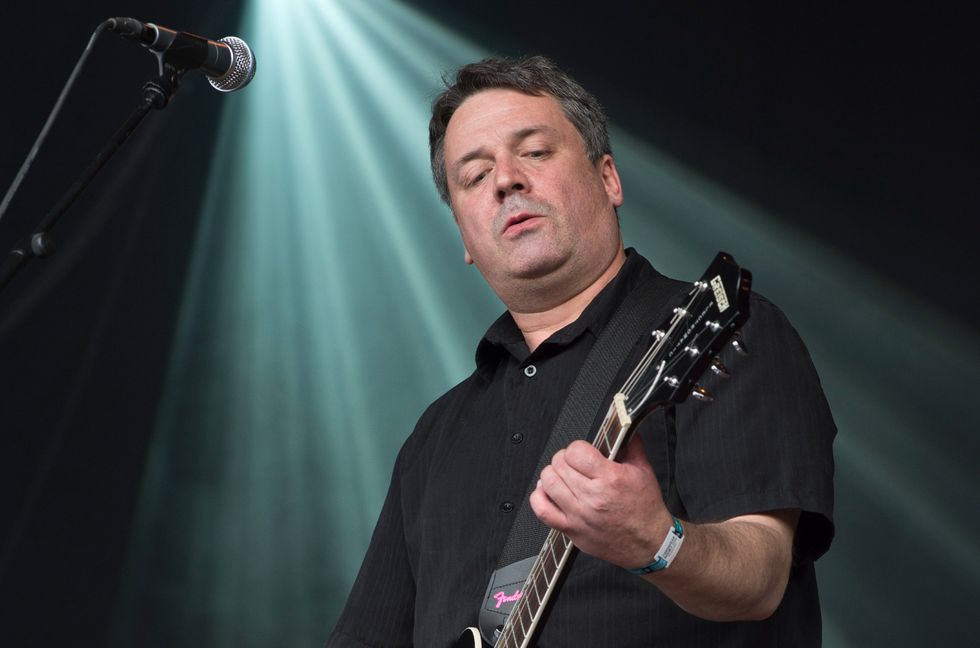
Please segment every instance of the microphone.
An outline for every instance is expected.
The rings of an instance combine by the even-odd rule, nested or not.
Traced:
[[[167,62],[185,70],[200,69],[208,78],[209,83],[219,91],[229,92],[241,89],[251,81],[254,76],[256,67],[255,59],[249,46],[241,39],[233,36],[214,41],[186,32],[180,32],[151,23],[144,23],[133,18],[115,17],[108,20],[109,28],[127,38],[136,40],[152,51],[167,57]]]

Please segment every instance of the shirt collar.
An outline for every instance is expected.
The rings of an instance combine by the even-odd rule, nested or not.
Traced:
[[[534,353],[553,353],[559,348],[569,345],[586,332],[596,338],[613,315],[617,306],[636,285],[651,273],[656,272],[648,261],[632,248],[627,248],[626,253],[627,257],[623,266],[617,274],[590,303],[576,320],[554,333],[537,348]],[[509,354],[522,364],[530,355],[524,337],[510,313],[505,311],[488,329],[477,347],[476,356],[477,372],[489,381],[492,376],[495,367],[503,357]]]

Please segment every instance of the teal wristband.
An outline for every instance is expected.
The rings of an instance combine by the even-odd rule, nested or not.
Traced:
[[[652,573],[663,570],[670,566],[680,549],[683,542],[684,534],[684,530],[679,519],[675,515],[673,518],[673,524],[655,557],[653,562],[643,567],[626,569],[629,573],[637,575],[643,575]]]

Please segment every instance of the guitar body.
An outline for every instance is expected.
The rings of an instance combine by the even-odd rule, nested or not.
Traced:
[[[453,648],[484,648],[484,644],[477,628],[472,627],[468,627],[460,636]]]

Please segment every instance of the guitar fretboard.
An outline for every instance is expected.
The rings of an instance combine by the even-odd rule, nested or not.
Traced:
[[[535,629],[542,613],[574,549],[572,542],[564,533],[551,529],[525,583],[522,597],[515,605],[496,644],[496,648],[524,648]],[[617,393],[593,444],[607,458],[615,458],[628,437],[632,422],[625,406],[625,397],[623,393]]]

